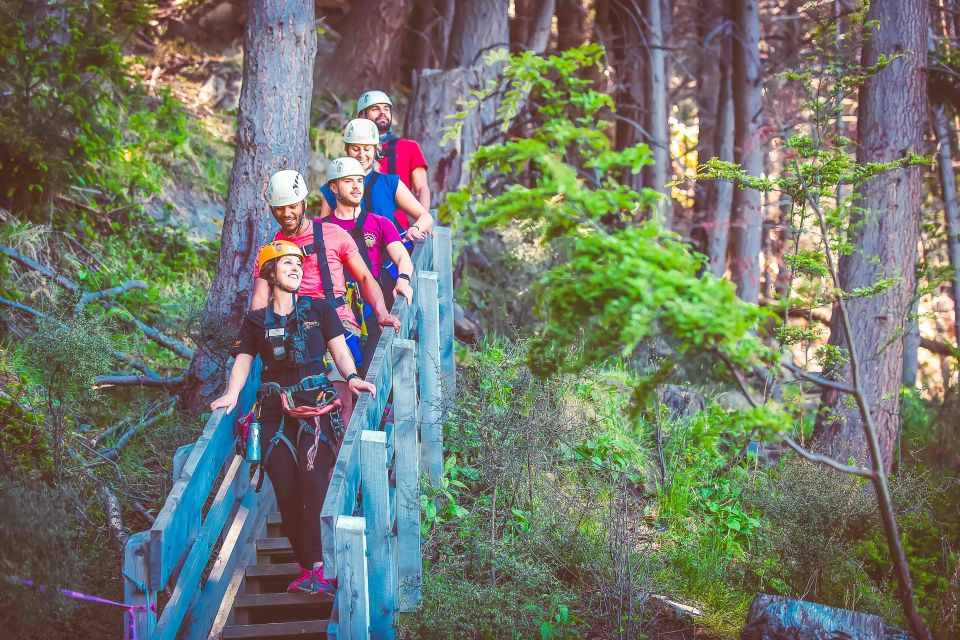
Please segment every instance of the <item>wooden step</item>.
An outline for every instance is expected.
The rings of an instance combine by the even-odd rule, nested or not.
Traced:
[[[288,578],[292,579],[300,574],[301,568],[299,564],[295,563],[261,564],[247,566],[245,574],[248,578]]]
[[[291,545],[287,537],[267,537],[258,539],[256,544],[258,564],[267,564],[290,563],[295,561]]]
[[[285,591],[290,582],[299,576],[301,569],[298,563],[291,563],[261,564],[247,566],[245,573],[246,592],[253,594],[258,593],[281,592]]]
[[[267,524],[265,529],[267,537],[281,537],[284,535],[282,531],[282,519],[279,512],[273,512],[268,515],[267,520]]]
[[[233,603],[236,619],[241,625],[283,622],[323,620],[328,619],[332,608],[333,596],[325,594],[309,594],[300,592],[292,593],[279,593],[247,594],[238,595]]]
[[[278,622],[259,624],[227,626],[223,629],[222,640],[248,638],[267,638],[279,640],[289,638],[321,638],[326,636],[328,621],[324,620],[308,620],[302,621]]]

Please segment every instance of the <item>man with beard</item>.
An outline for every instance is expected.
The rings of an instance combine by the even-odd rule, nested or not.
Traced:
[[[296,170],[282,170],[271,175],[266,192],[266,200],[280,228],[272,240],[287,240],[299,246],[306,256],[302,268],[300,295],[326,299],[335,309],[342,323],[347,343],[356,361],[361,360],[360,328],[346,299],[346,282],[344,269],[349,270],[358,286],[362,297],[371,305],[379,327],[392,327],[399,332],[400,322],[386,307],[380,286],[369,270],[356,244],[348,233],[338,226],[309,219],[305,214],[305,202],[308,192],[304,178]],[[254,285],[250,309],[255,310],[266,307],[269,301],[270,284],[261,277],[257,266],[254,272]],[[334,370],[329,377],[337,389],[344,404],[342,412],[344,423],[348,425],[353,406],[347,383]],[[320,237],[314,235],[319,225],[322,229]]]
[[[414,140],[398,138],[391,130],[392,124],[392,102],[388,95],[381,91],[366,91],[358,101],[358,117],[372,120],[377,126],[382,147],[382,157],[379,163],[381,173],[398,175],[402,181],[426,210],[430,210],[431,196],[426,172],[427,165],[419,144]],[[401,210],[396,210],[396,218],[401,229],[406,229],[410,223],[405,213]]]

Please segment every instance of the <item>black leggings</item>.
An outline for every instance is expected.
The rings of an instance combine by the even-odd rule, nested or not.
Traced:
[[[266,462],[266,472],[273,485],[282,519],[282,530],[290,541],[296,561],[303,567],[310,568],[322,560],[322,545],[320,515],[329,484],[330,472],[335,462],[335,457],[330,446],[324,442],[319,443],[312,472],[306,470],[307,452],[314,442],[314,436],[304,431],[298,441],[299,422],[287,416],[284,421],[284,434],[297,450],[297,460],[293,459],[292,453],[283,441],[278,442]],[[263,424],[262,448],[265,455],[271,439],[277,434],[278,421],[271,421],[271,424]],[[330,439],[333,435],[328,418],[321,417],[323,432]]]

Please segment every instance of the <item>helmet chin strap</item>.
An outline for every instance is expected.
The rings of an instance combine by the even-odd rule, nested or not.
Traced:
[[[295,288],[289,288],[282,284],[277,278],[273,278],[271,284],[275,286],[288,293],[295,294],[299,291],[300,285]]]

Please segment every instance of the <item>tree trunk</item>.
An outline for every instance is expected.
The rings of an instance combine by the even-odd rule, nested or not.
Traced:
[[[526,40],[526,49],[541,54],[546,51],[549,46],[552,28],[552,24],[555,11],[556,0],[543,0],[537,3],[537,11],[531,18]]]
[[[457,2],[445,68],[467,67],[481,64],[484,54],[500,47],[509,47],[509,26],[507,3],[502,0],[471,0],[467,2]]]
[[[557,0],[556,10],[558,29],[558,50],[564,50],[579,46],[585,42],[587,37],[587,18],[583,0]]]
[[[646,122],[654,164],[649,169],[650,186],[665,196],[665,200],[657,205],[655,214],[662,226],[670,230],[673,220],[673,204],[671,196],[671,188],[666,185],[672,174],[672,166],[669,145],[670,140],[669,135],[667,111],[667,93],[666,60],[664,45],[660,0],[645,0],[644,7],[646,34],[646,50],[648,54],[649,81],[646,85],[648,106]]]
[[[713,157],[733,162],[733,110],[730,65],[724,62],[731,60],[730,22],[724,11],[716,11],[715,3],[710,0],[702,0],[697,8],[699,15],[698,38],[701,43],[696,95],[698,111],[698,163],[703,164]],[[717,277],[723,277],[727,267],[727,254],[733,187],[730,181],[698,181],[695,185],[695,222],[692,233],[700,249],[709,259],[711,272]]]
[[[954,304],[954,344],[960,339],[960,278],[960,207],[958,201],[957,184],[953,166],[953,154],[954,132],[950,122],[951,117],[945,104],[934,104],[932,108],[934,129],[939,148],[938,153],[939,174],[942,190],[942,195],[947,231],[947,244],[952,273],[952,292]]]
[[[420,142],[429,169],[428,174],[431,192],[436,200],[440,201],[446,193],[457,190],[465,184],[468,178],[467,163],[481,143],[481,121],[475,112],[465,118],[459,137],[441,147],[439,143],[443,133],[437,123],[447,123],[445,117],[462,109],[458,103],[472,89],[482,87],[482,76],[480,70],[474,67],[447,70],[425,69],[414,72],[412,95],[404,127],[407,136]]]
[[[243,79],[239,101],[237,143],[231,176],[216,273],[202,319],[197,351],[187,372],[191,382],[183,401],[186,408],[201,411],[220,389],[227,355],[226,348],[234,339],[249,303],[255,259],[259,247],[266,242],[270,215],[262,195],[268,176],[279,169],[294,168],[305,174],[314,62],[317,46],[313,0],[252,0],[244,44]]]
[[[614,140],[615,148],[619,150],[641,143],[650,143],[645,127],[645,106],[649,95],[647,77],[647,64],[649,60],[644,44],[643,17],[635,3],[623,3],[608,1],[598,6],[595,24],[599,37],[606,40],[608,65],[614,68],[614,80],[613,98],[617,109],[617,115]],[[636,174],[623,170],[621,181],[638,191],[645,186],[645,174],[641,172]]]
[[[839,284],[844,291],[870,286],[886,276],[900,279],[896,285],[874,296],[848,299],[848,309],[853,343],[861,361],[864,390],[876,424],[883,470],[890,471],[899,423],[899,391],[903,370],[903,341],[901,335],[908,312],[915,279],[923,173],[919,166],[884,174],[863,184],[847,230],[856,251],[839,259]],[[902,158],[907,151],[922,153],[927,101],[925,68],[927,59],[927,4],[922,0],[873,0],[867,18],[882,25],[863,48],[862,63],[865,67],[875,65],[879,57],[909,52],[867,80],[859,91],[859,103],[857,163],[886,162]],[[859,412],[835,391],[825,389],[821,400],[830,411],[818,422],[815,432],[815,448],[840,461],[855,460],[862,466],[871,466],[866,436]],[[836,313],[829,343],[846,349],[847,340]],[[843,368],[837,377],[846,381],[849,369]]]
[[[330,56],[315,63],[314,85],[317,95],[328,92],[352,99],[367,89],[378,88],[388,89],[399,77],[402,45],[405,37],[407,24],[414,5],[413,0],[358,0],[352,4],[349,13],[340,29],[338,43]]]
[[[758,0],[732,0],[733,18],[736,31],[733,41],[733,94],[735,127],[734,142],[736,160],[749,175],[760,176],[763,172],[763,158],[760,135],[761,111],[761,65],[759,52],[760,38]],[[761,249],[762,221],[761,195],[755,189],[737,189],[734,198],[731,269],[738,296],[747,302],[756,302],[759,297],[760,275],[759,256]]]

